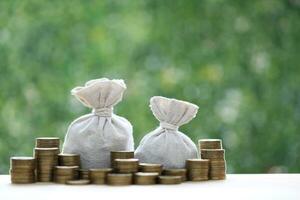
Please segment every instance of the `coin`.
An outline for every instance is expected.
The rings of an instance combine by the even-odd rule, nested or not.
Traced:
[[[114,168],[115,168],[114,160],[117,159],[125,159],[134,158],[134,151],[112,151],[110,152],[111,162],[111,167]]]
[[[225,150],[223,149],[201,149],[201,158],[206,159],[213,160],[224,159],[225,155]]]
[[[131,173],[138,172],[139,162],[139,160],[134,158],[129,158],[131,159],[115,159],[114,164],[115,162],[115,168],[116,172],[121,173]]]
[[[111,168],[100,168],[98,169],[90,169],[89,172],[89,177],[91,181],[92,184],[104,184],[106,183],[107,175],[108,173],[112,172],[113,169]]]
[[[182,176],[159,176],[158,178],[158,182],[161,184],[178,184],[182,183]]]
[[[132,174],[121,174],[109,173],[107,176],[107,184],[110,185],[128,185],[132,184]]]
[[[222,149],[222,140],[220,139],[202,139],[198,140],[199,149],[201,150],[202,149]]]
[[[71,185],[86,185],[90,184],[90,180],[86,180],[80,179],[78,180],[72,180],[66,181],[66,184]]]
[[[80,169],[79,172],[80,179],[84,179],[89,180],[89,170],[84,169]]]
[[[139,171],[144,172],[155,172],[160,174],[162,173],[162,169],[164,167],[160,164],[148,163],[139,163]]]
[[[182,182],[186,181],[187,179],[187,170],[185,169],[164,169],[162,173],[163,175],[170,176],[178,176],[182,177]]]
[[[157,180],[157,178],[159,175],[159,173],[145,172],[138,172],[134,174],[134,184],[141,185],[147,185],[156,184]]]
[[[60,166],[80,166],[80,156],[77,154],[58,154],[58,161]]]
[[[38,137],[40,138],[36,138],[36,147],[41,148],[50,148],[54,147],[59,148],[60,144],[60,139],[57,137]]]

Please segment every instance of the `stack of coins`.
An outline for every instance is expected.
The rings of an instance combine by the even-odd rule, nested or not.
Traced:
[[[84,169],[80,169],[79,172],[79,177],[80,179],[89,180],[90,179],[89,176],[89,170]]]
[[[203,181],[208,180],[209,170],[209,160],[207,159],[189,159],[187,160],[186,161],[186,167],[188,171],[188,180],[193,181]]]
[[[222,146],[222,141],[219,139],[201,139],[199,140],[198,141],[199,148],[200,150],[203,149],[223,149]]]
[[[35,158],[31,157],[12,157],[10,161],[11,169],[10,168],[11,181],[12,183],[19,184],[34,183],[35,181],[35,171],[36,165]]]
[[[132,151],[111,151],[110,157],[111,159],[111,167],[114,168],[115,168],[115,165],[114,160],[117,159],[127,159],[134,158],[134,152]]]
[[[158,173],[160,175],[162,171],[163,166],[160,164],[144,163],[139,163],[139,171],[141,172],[145,172]]]
[[[159,176],[159,173],[147,172],[138,172],[134,174],[134,184],[141,185],[147,185],[156,184],[158,176]]]
[[[77,154],[59,154],[58,157],[59,165],[62,166],[80,166],[80,156]]]
[[[182,182],[186,181],[187,179],[187,170],[185,169],[164,169],[162,174],[168,176],[180,176],[182,178]]]
[[[90,180],[78,179],[80,180],[72,180],[66,181],[66,184],[69,185],[86,185],[90,184]]]
[[[158,178],[158,182],[161,184],[178,184],[182,183],[182,177],[180,176],[159,176]]]
[[[56,166],[54,169],[54,182],[59,183],[65,184],[68,182],[66,181],[74,180],[78,179],[78,166]]]
[[[115,159],[114,162],[115,167],[115,171],[119,173],[131,173],[138,172],[139,164],[139,160],[134,158],[129,158],[131,159]]]
[[[39,137],[41,138],[36,138],[36,147],[39,148],[59,148],[60,146],[60,139],[57,137]]]
[[[110,185],[128,185],[132,184],[132,174],[129,173],[125,174],[121,174],[109,173],[107,176],[107,184]]]
[[[226,167],[225,154],[225,150],[223,149],[201,149],[201,157],[205,159],[209,159],[210,160],[210,164],[209,175],[210,179],[217,180],[222,180],[226,178]]]
[[[59,152],[59,149],[57,148],[35,148],[34,153],[36,159],[37,167],[37,181],[40,182],[51,182],[53,179],[53,170],[54,166],[57,166],[58,162],[58,158],[57,156]]]
[[[90,169],[89,172],[89,177],[91,181],[92,184],[104,184],[106,183],[107,175],[108,173],[112,172],[112,168],[101,168],[97,169]]]

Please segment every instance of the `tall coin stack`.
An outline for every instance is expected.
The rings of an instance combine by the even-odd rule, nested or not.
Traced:
[[[76,154],[59,154],[58,157],[58,161],[60,166],[76,166],[80,167],[80,155]]]
[[[107,174],[113,171],[112,168],[101,168],[97,169],[90,169],[89,172],[89,179],[90,179],[92,184],[96,184],[100,185],[101,184],[105,184],[107,179]]]
[[[210,165],[209,171],[209,175],[210,179],[215,180],[222,180],[226,178],[226,168],[225,151],[222,147],[222,141],[219,139],[203,139],[198,141],[201,154],[201,158],[205,159],[209,159]]]
[[[53,179],[53,168],[58,165],[58,159],[59,149],[57,148],[35,148],[34,151],[35,152],[34,155],[36,159],[37,165],[37,181],[40,182],[51,182]]]
[[[36,138],[36,143],[34,151],[35,159],[36,157],[37,167],[37,181],[40,182],[51,182],[53,179],[53,167],[57,165],[58,165],[58,159],[57,154],[59,154],[60,143],[60,139],[57,137],[38,137],[40,138]]]
[[[59,183],[65,184],[69,181],[78,179],[78,173],[79,167],[77,166],[55,166],[54,171],[54,182]]]
[[[188,180],[193,181],[204,181],[209,179],[208,174],[209,176],[209,160],[207,159],[190,159],[186,160],[186,167],[188,171]]]
[[[11,178],[11,182],[17,184],[21,184],[34,183],[35,181],[35,173],[36,163],[34,158],[32,157],[12,157],[10,161],[11,168],[10,171]]]
[[[132,151],[111,151],[110,155],[111,161],[111,167],[113,168],[117,167],[115,165],[115,159],[127,159],[134,158],[134,152]]]

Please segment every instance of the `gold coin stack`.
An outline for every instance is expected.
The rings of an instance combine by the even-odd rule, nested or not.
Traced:
[[[223,149],[222,144],[222,140],[218,139],[201,139],[199,140],[198,141],[199,148],[200,150],[203,149]]]
[[[79,177],[80,179],[89,180],[90,179],[89,176],[89,170],[84,169],[80,169],[79,172]]]
[[[209,175],[210,179],[215,180],[222,180],[226,178],[226,167],[225,154],[225,150],[223,149],[201,149],[201,158],[205,159],[209,159],[210,165],[209,171]]]
[[[36,165],[35,158],[31,157],[11,157],[10,162],[11,170],[10,168],[11,182],[17,184],[21,184],[34,183],[35,181],[35,173]]]
[[[78,179],[78,171],[79,167],[77,166],[55,166],[54,171],[54,182],[64,184],[68,183],[67,182],[67,181],[74,180]]]
[[[127,159],[134,158],[134,152],[132,151],[111,151],[110,155],[111,161],[111,166],[114,170],[115,166],[116,168],[114,160],[117,159]]]
[[[180,176],[182,178],[182,182],[186,181],[187,179],[187,170],[185,169],[164,169],[162,173],[163,175],[170,176]]]
[[[188,179],[191,181],[203,181],[208,180],[209,170],[209,160],[207,159],[189,159],[187,160],[186,161],[186,167],[188,171]]]
[[[59,154],[58,157],[59,165],[62,166],[80,166],[80,155],[76,154]]]
[[[182,183],[182,177],[180,176],[159,176],[158,178],[158,182],[161,184],[178,184]]]
[[[59,148],[60,146],[60,139],[57,137],[38,137],[40,138],[36,138],[36,147],[39,148]]]
[[[114,160],[115,170],[118,173],[133,173],[138,172],[139,164],[139,160],[134,158],[129,158],[131,159],[116,159]]]
[[[108,173],[112,172],[114,170],[111,168],[101,168],[97,169],[90,169],[89,172],[89,179],[90,179],[92,184],[96,184],[100,185],[101,184],[105,184],[106,182],[107,177]]]
[[[53,168],[58,165],[58,159],[57,155],[59,154],[59,149],[57,148],[35,148],[34,151],[34,155],[36,159],[37,167],[37,181],[40,182],[51,182],[53,179]]]
[[[161,164],[144,163],[139,163],[139,171],[142,172],[158,173],[159,175],[163,172],[162,171],[163,168]]]
[[[110,173],[108,174],[107,175],[107,184],[110,185],[128,185],[132,184],[133,178],[131,177],[133,177],[131,173],[123,174]]]
[[[159,176],[159,173],[151,172],[138,172],[134,174],[134,184],[141,185],[149,185],[156,184],[158,176]]]

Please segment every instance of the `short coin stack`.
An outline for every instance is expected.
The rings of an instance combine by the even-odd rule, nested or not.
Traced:
[[[209,159],[210,166],[209,171],[209,175],[210,179],[215,180],[222,180],[226,178],[226,168],[225,151],[222,147],[222,141],[218,139],[206,139],[204,140],[199,140],[199,146],[201,154],[201,158],[205,159]]]
[[[34,183],[35,181],[35,173],[36,163],[34,158],[32,157],[13,157],[12,156],[10,165],[11,165],[10,173],[11,177],[11,182],[14,183],[19,184]]]
[[[53,168],[58,165],[58,159],[57,155],[59,154],[59,149],[57,148],[35,148],[34,150],[34,154],[37,164],[37,181],[40,182],[51,182],[53,179]]]
[[[62,166],[80,166],[80,156],[77,154],[59,154],[58,157],[59,165]]]
[[[113,169],[111,168],[100,168],[98,169],[90,169],[89,172],[89,179],[90,179],[92,184],[105,184],[106,182],[108,172],[109,173],[113,171]]]
[[[139,171],[141,172],[145,172],[158,173],[160,175],[162,172],[163,168],[162,164],[158,164],[146,163],[139,163]]]
[[[79,178],[82,179],[86,180],[90,180],[89,175],[89,170],[85,169],[80,169],[79,172]]]
[[[204,181],[209,179],[208,174],[209,176],[209,160],[207,159],[190,159],[186,160],[186,167],[188,171],[188,180],[193,181]]]
[[[182,177],[180,176],[159,176],[158,178],[158,182],[161,184],[178,184],[182,183]]]
[[[149,185],[156,184],[158,176],[159,176],[159,173],[151,172],[138,172],[134,174],[134,184],[141,185]]]
[[[170,176],[180,176],[182,178],[182,182],[186,181],[187,179],[187,169],[164,169],[163,171],[163,175]]]
[[[107,174],[107,184],[110,185],[128,185],[132,184],[133,180],[133,175],[130,173],[122,174],[111,173]]]
[[[55,166],[54,171],[54,182],[58,183],[65,184],[69,181],[78,179],[78,166]]]
[[[115,165],[115,159],[127,159],[134,158],[134,152],[132,151],[111,151],[110,157],[111,159],[111,167],[113,168],[117,167]]]
[[[139,160],[134,158],[129,158],[131,159],[116,159],[114,160],[115,170],[118,173],[133,173],[138,172],[139,166]]]

